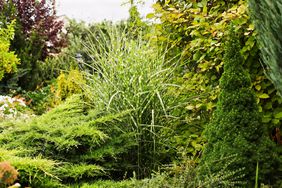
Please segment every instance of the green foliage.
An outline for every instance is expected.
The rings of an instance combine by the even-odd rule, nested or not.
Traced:
[[[11,89],[17,88],[18,89],[33,90],[44,81],[44,74],[43,63],[46,58],[59,52],[62,47],[65,46],[65,38],[62,32],[63,25],[63,21],[58,19],[54,5],[55,1],[50,2],[46,1],[26,0],[25,1],[15,0],[1,0],[0,13],[0,23],[6,24],[13,19],[16,19],[16,23],[14,29],[14,38],[11,42],[11,48],[22,62],[17,66],[18,70],[16,73],[7,75],[5,79],[1,80],[1,85],[4,85],[3,91],[7,92]]]
[[[132,181],[128,180],[124,180],[124,181],[117,182],[113,181],[98,181],[93,184],[84,184],[80,186],[77,187],[86,188],[126,188],[130,187],[132,188],[136,187],[136,183]],[[74,185],[73,187],[75,187]]]
[[[29,91],[25,93],[23,93],[23,96],[29,103],[28,107],[32,109],[34,114],[39,115],[41,115],[49,110],[59,103],[59,102],[56,101],[57,98],[55,96],[56,84],[53,82],[50,83],[50,84],[46,86],[41,88],[37,88],[37,90],[33,91]]]
[[[187,158],[180,163],[182,164],[174,164],[167,166],[162,167],[158,172],[153,173],[150,179],[137,180],[134,176],[131,180],[124,180],[119,182],[115,181],[97,181],[92,184],[86,184],[70,186],[73,187],[98,188],[129,188],[127,187],[136,188],[175,188],[185,188],[206,187],[210,188],[215,187],[237,187],[234,185],[239,185],[239,187],[244,186],[243,182],[237,180],[243,175],[241,175],[242,171],[239,169],[232,171],[227,170],[228,165],[231,165],[234,161],[234,157],[229,157],[224,159],[229,161],[227,166],[223,168],[222,167],[221,171],[215,174],[206,174],[204,178],[200,179],[198,175],[198,170],[196,161],[192,159]]]
[[[241,51],[243,58],[242,64],[250,73],[253,88],[258,98],[259,111],[262,115],[263,126],[267,127],[269,134],[277,127],[281,128],[281,109],[282,99],[278,96],[277,91],[274,86],[264,73],[264,65],[259,62],[259,51],[256,39],[257,34],[254,30],[254,26],[249,18],[249,13],[247,4],[245,0],[223,1],[225,0],[209,1],[202,0],[196,1],[189,0],[185,1],[159,1],[153,6],[155,11],[147,16],[158,21],[155,25],[155,33],[152,34],[158,45],[164,44],[171,47],[169,53],[167,54],[168,58],[182,52],[181,61],[182,63],[175,81],[181,87],[172,89],[171,93],[171,97],[184,101],[189,98],[184,105],[175,110],[175,116],[179,117],[179,121],[174,127],[181,132],[185,132],[184,141],[179,140],[178,144],[185,147],[187,135],[196,134],[197,136],[195,142],[200,143],[205,140],[200,141],[200,136],[205,124],[208,123],[215,108],[219,92],[219,79],[223,71],[223,58],[224,52],[223,43],[224,35],[230,22],[234,22],[234,28],[240,37]],[[178,139],[172,138],[175,142]]]
[[[42,187],[44,184],[44,187],[49,188],[62,187],[62,186],[59,182],[57,177],[55,176],[56,172],[55,172],[59,165],[59,164],[53,161],[45,159],[43,159],[40,157],[36,157],[34,158],[25,156],[28,151],[16,149],[17,150],[8,150],[1,148],[0,149],[0,162],[3,161],[7,161],[13,165],[18,170],[19,174],[19,181],[22,186]]]
[[[15,29],[14,31],[15,23],[17,22],[13,21],[8,25],[7,24],[7,28],[3,28],[3,26],[1,23],[0,28],[0,81],[3,79],[5,74],[8,73],[12,73],[16,71],[17,69],[17,65],[19,64],[19,60],[13,51],[10,51],[11,39],[13,41]]]
[[[55,175],[65,183],[86,180],[100,176],[104,176],[114,170],[118,170],[119,165],[118,160],[119,154],[126,152],[131,144],[130,139],[130,135],[125,135],[116,124],[128,112],[121,112],[117,114],[107,114],[100,111],[89,111],[87,106],[79,96],[73,96],[64,103],[55,108],[49,112],[41,116],[28,121],[14,122],[5,122],[0,124],[0,128],[1,132],[0,137],[1,146],[8,149],[25,150],[25,156],[34,157],[41,156],[59,162],[59,168],[56,169]],[[106,126],[107,128],[104,132],[103,128]],[[33,169],[27,168],[25,171]],[[107,135],[111,136],[116,135],[112,138]]]
[[[198,170],[196,161],[192,159],[186,158],[179,164],[175,164],[165,167],[156,173],[152,174],[152,178],[148,179],[138,180],[134,179],[130,180],[135,183],[130,187],[143,188],[161,188],[165,187],[168,188],[173,187],[182,188],[186,188],[205,187],[209,188],[216,187],[240,187],[244,186],[243,182],[238,180],[242,177],[241,173],[243,172],[239,169],[235,170],[236,171],[231,171],[226,168],[234,163],[234,158],[229,157],[221,160],[229,160],[228,164],[219,171],[220,172],[214,173],[208,172],[204,177],[200,178],[198,175]]]
[[[131,6],[129,10],[129,18],[127,21],[128,32],[131,37],[138,37],[138,35],[143,34],[147,34],[150,29],[147,23],[143,21],[142,22],[141,16],[138,10],[137,5],[141,2],[137,2],[133,0],[131,0],[130,3]]]
[[[98,43],[88,40],[85,44],[88,48],[89,54],[92,58],[92,67],[95,71],[94,74],[88,74],[87,78],[89,85],[87,93],[94,108],[101,106],[107,111],[117,113],[126,110],[131,110],[125,121],[121,122],[121,129],[129,134],[133,134],[135,146],[124,158],[126,163],[131,164],[124,169],[130,173],[135,170],[138,178],[150,175],[152,169],[156,169],[161,162],[168,159],[164,149],[167,144],[167,135],[161,134],[170,128],[168,125],[170,120],[169,115],[170,109],[176,106],[178,101],[170,98],[167,94],[168,89],[176,86],[172,84],[171,79],[176,66],[164,61],[165,57],[165,53],[159,53],[157,48],[152,45],[151,41],[144,40],[142,35],[138,35],[138,37],[134,39],[126,34],[126,30],[121,30],[117,27],[112,27],[108,26],[106,31],[101,30],[98,36],[100,36]],[[93,37],[97,34],[93,32]]]
[[[57,56],[48,58],[46,61],[45,72],[47,71],[46,78],[52,79],[58,77],[62,71],[69,71],[75,69],[81,70],[89,72],[93,72],[93,69],[90,67],[91,63],[91,58],[87,52],[88,47],[83,44],[89,40],[94,44],[100,45],[97,44],[103,41],[98,39],[100,39],[100,31],[107,32],[106,27],[109,25],[114,25],[120,29],[124,29],[127,24],[122,22],[114,24],[110,22],[105,22],[87,25],[83,22],[77,22],[74,20],[70,20],[66,28],[67,32],[68,44],[67,48],[64,48],[61,53]],[[102,50],[100,48],[99,52]]]
[[[56,91],[56,97],[57,97],[61,100],[63,100],[72,95],[73,94],[80,94],[82,93],[82,89],[86,83],[81,72],[77,70],[70,70],[67,75],[63,73],[61,73],[57,79],[57,83],[58,87]]]
[[[282,26],[281,21],[280,23],[282,6],[281,1],[278,0],[274,2],[271,2],[267,0],[258,1],[256,0],[249,0],[250,7],[258,35],[257,36],[260,46],[262,55],[262,59],[268,68],[266,72],[282,96],[281,68],[281,63],[280,63],[282,39],[280,33]]]
[[[129,21],[116,24],[104,23],[86,26],[82,23],[71,22],[68,27],[69,45],[59,56],[47,59],[45,64],[41,64],[42,45],[36,42],[41,37],[32,31],[28,43],[24,43],[24,34],[20,33],[14,45],[23,45],[19,52],[25,64],[14,80],[26,74],[28,78],[21,81],[21,85],[31,80],[38,84],[42,78],[52,79],[58,76],[56,83],[26,94],[31,100],[32,107],[39,115],[48,110],[50,104],[61,102],[70,97],[67,101],[44,115],[30,120],[0,123],[0,143],[6,152],[11,152],[11,158],[24,162],[21,172],[23,185],[37,187],[59,187],[75,183],[74,187],[225,187],[241,187],[245,185],[245,177],[252,185],[255,181],[255,165],[259,163],[260,169],[260,181],[267,179],[266,175],[271,174],[270,182],[277,177],[271,166],[275,160],[274,147],[266,137],[264,128],[278,127],[282,118],[281,107],[282,99],[277,96],[274,87],[263,74],[263,69],[258,62],[258,49],[256,45],[254,26],[250,23],[247,6],[244,0],[224,1],[189,0],[185,1],[159,1],[154,5],[155,13],[147,16],[160,19],[154,26],[155,33],[148,35],[147,25],[143,22],[132,0]],[[244,48],[239,49],[236,42],[232,43],[232,48],[226,55],[223,63],[223,37],[231,20],[234,24],[234,29],[240,36],[240,42]],[[208,139],[208,144],[200,171],[199,177],[197,166],[199,159],[182,161],[183,156],[200,156],[206,139],[201,136],[204,127],[210,120],[220,93],[219,83],[222,89],[213,121],[208,127],[205,133]],[[141,178],[150,176],[153,170],[158,170],[162,165],[172,162],[177,164],[167,170],[162,169],[150,179],[115,182],[109,181],[94,181],[100,178],[123,179],[129,177]],[[48,169],[42,172],[40,168],[27,166],[25,162],[38,159],[50,164]],[[250,90],[251,86],[255,89],[258,100]],[[264,125],[260,124],[260,112],[262,112]],[[5,76],[5,84],[14,82]],[[245,75],[245,70],[250,70],[251,76]],[[219,79],[223,71],[223,64],[225,71],[220,82]],[[30,77],[30,69],[35,74]],[[16,28],[22,32],[21,25]],[[22,152],[13,153],[15,149]],[[238,154],[231,158],[227,156]],[[270,156],[264,155],[267,151]],[[78,93],[82,96],[72,95]],[[242,90],[233,89],[237,87]],[[257,148],[253,145],[255,141]]]
[[[257,161],[261,167],[261,181],[269,181],[267,176],[272,169],[271,165],[273,165],[275,160],[272,156],[273,146],[266,134],[266,129],[262,126],[255,95],[250,87],[251,85],[250,77],[241,65],[243,58],[240,53],[240,47],[238,41],[238,39],[232,31],[226,45],[224,61],[224,72],[220,80],[220,85],[221,91],[217,105],[217,109],[214,114],[212,121],[206,128],[205,133],[208,142],[203,155],[202,164],[206,164],[211,172],[218,172],[222,167],[226,165],[223,161],[215,163],[211,162],[235,154],[237,159],[234,164],[228,167],[229,170],[234,170],[242,167],[245,176],[243,179],[246,183],[250,185],[254,183],[255,172]],[[204,174],[207,172],[201,172]]]
[[[154,6],[155,11],[154,18],[160,20],[160,24],[156,24],[155,30],[156,30],[155,38],[158,44],[164,43],[171,47],[168,56],[172,56],[181,52],[181,65],[179,69],[179,75],[175,78],[175,82],[179,84],[180,88],[176,88],[171,91],[171,97],[175,97],[185,102],[185,104],[175,111],[175,116],[180,117],[180,123],[175,128],[186,132],[185,135],[196,135],[200,136],[204,126],[209,122],[212,112],[214,111],[219,92],[218,84],[222,69],[223,64],[222,62],[223,56],[222,39],[228,24],[231,20],[235,20],[235,29],[243,34],[246,33],[241,41],[247,41],[248,37],[253,37],[252,28],[248,20],[247,10],[244,1],[237,1],[227,2],[222,0],[211,3],[207,1],[192,1],[166,1],[162,3],[156,3]],[[253,58],[250,52],[256,50],[252,45],[247,47],[244,54],[246,61]],[[199,140],[194,142],[202,143],[198,137],[193,137]],[[192,154],[196,152],[187,151]]]

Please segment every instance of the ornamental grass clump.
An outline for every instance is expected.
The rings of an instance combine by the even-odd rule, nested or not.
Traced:
[[[128,154],[123,156],[125,160],[123,164],[129,163],[124,171],[136,172],[138,178],[150,175],[152,170],[157,168],[166,155],[162,152],[166,142],[162,141],[160,132],[167,128],[169,110],[168,101],[175,101],[167,96],[167,89],[172,86],[172,78],[176,65],[170,61],[165,60],[165,53],[158,50],[156,46],[152,45],[152,42],[144,39],[141,34],[133,39],[126,33],[126,29],[122,29],[116,26],[109,26],[92,35],[84,44],[88,49],[88,55],[92,58],[91,67],[94,73],[87,74],[89,98],[94,108],[102,107],[107,111],[113,113],[118,113],[125,110],[131,111],[125,120],[120,123],[120,128],[128,134],[133,134],[135,146]],[[172,102],[170,107],[177,106]],[[100,37],[95,39],[95,35]]]
[[[248,185],[252,185],[255,181],[255,175],[257,163],[258,162],[260,166],[260,181],[263,182],[271,181],[271,176],[269,176],[272,169],[273,162],[275,157],[272,152],[273,146],[269,138],[267,137],[265,127],[262,126],[261,121],[261,116],[259,112],[256,97],[254,93],[251,89],[251,85],[250,78],[247,72],[243,69],[242,65],[243,59],[240,53],[239,38],[235,35],[234,31],[230,31],[230,36],[226,46],[224,60],[224,72],[220,80],[220,85],[221,91],[217,105],[217,108],[214,114],[211,122],[206,128],[204,134],[206,137],[208,142],[203,153],[203,157],[201,163],[204,167],[200,175],[219,172],[224,167],[225,167],[228,161],[227,160],[218,160],[235,154],[235,160],[232,164],[228,165],[227,170],[235,171],[237,169],[242,169],[242,176],[238,179],[244,182]],[[219,161],[215,163],[216,159]]]

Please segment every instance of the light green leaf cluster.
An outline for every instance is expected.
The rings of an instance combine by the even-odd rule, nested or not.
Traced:
[[[15,21],[13,21],[6,27],[8,28],[4,28],[0,26],[0,79],[1,81],[4,77],[5,73],[11,73],[17,70],[17,64],[21,63],[20,62],[20,61],[17,57],[13,51],[10,51],[10,41],[13,40],[14,36],[14,32],[15,32],[14,28],[15,24]]]

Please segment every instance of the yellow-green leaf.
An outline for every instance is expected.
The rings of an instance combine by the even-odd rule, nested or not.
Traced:
[[[261,89],[261,85],[257,85],[255,86],[256,90],[260,91]]]
[[[282,112],[280,112],[276,114],[273,116],[277,119],[278,119],[282,118]]]
[[[194,108],[194,106],[193,105],[190,105],[186,106],[186,109],[191,110],[195,109]]]
[[[155,14],[154,13],[150,13],[146,15],[147,20],[148,19],[151,19],[155,17]]]
[[[265,93],[261,94],[258,96],[258,97],[262,99],[266,99],[269,98],[269,95]]]

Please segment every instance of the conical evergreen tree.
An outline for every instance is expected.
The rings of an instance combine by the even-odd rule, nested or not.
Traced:
[[[208,173],[217,173],[224,168],[230,172],[242,169],[240,174],[245,176],[241,180],[249,185],[255,182],[256,170],[257,161],[259,163],[260,175],[260,179],[269,179],[266,176],[271,170],[272,157],[271,152],[272,143],[266,134],[266,131],[261,124],[261,119],[256,101],[256,97],[254,93],[251,89],[251,81],[249,76],[242,66],[243,59],[240,53],[240,48],[239,41],[234,32],[230,30],[230,35],[226,45],[224,61],[224,72],[220,80],[221,93],[217,105],[217,109],[210,124],[206,128],[204,135],[206,136],[208,143],[204,151],[201,164],[208,167],[209,171],[204,171],[204,176]],[[221,160],[221,159],[235,155],[235,162],[229,163],[231,161]]]

